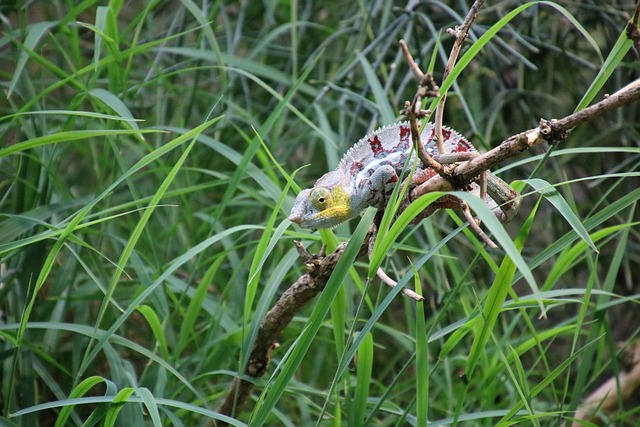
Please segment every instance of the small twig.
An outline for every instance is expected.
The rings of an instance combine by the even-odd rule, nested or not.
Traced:
[[[618,406],[618,402],[623,401],[632,396],[640,386],[640,343],[637,343],[625,352],[631,360],[630,368],[626,369],[617,376],[611,378],[606,381],[586,398],[584,402],[579,406],[574,417],[576,421],[572,422],[572,427],[577,427],[586,425],[578,420],[588,421],[597,423],[597,418],[593,417],[595,410],[607,412],[615,411]]]
[[[425,168],[430,168],[436,171],[441,176],[446,177],[448,176],[446,170],[442,164],[432,158],[433,157],[426,152],[425,147],[420,141],[419,117],[413,113],[413,107],[407,102],[402,113],[408,118],[410,126],[413,145],[416,149],[419,158]]]
[[[376,274],[382,281],[384,283],[393,288],[397,287],[397,282],[387,275],[381,268],[377,268]],[[402,291],[403,294],[417,301],[423,301],[424,297],[420,296],[415,292],[407,288],[403,288]]]
[[[483,4],[485,0],[476,0],[470,9],[466,17],[461,26],[454,28],[456,29],[447,31],[454,36],[455,40],[444,71],[442,81],[444,82],[454,67],[459,55],[461,48],[476,17],[479,9]],[[447,94],[443,93],[439,102],[436,108],[434,121],[435,127],[435,132],[436,144],[439,154],[446,154],[444,150],[444,144],[442,132],[444,110]]]
[[[418,119],[424,117],[426,112],[422,109],[422,99],[429,94],[428,87],[432,87],[431,94],[437,96],[439,90],[430,74],[425,74],[414,60],[404,40],[400,40],[400,45],[409,67],[418,79],[419,83],[418,89],[411,103],[405,103],[405,107],[401,113],[405,115],[409,121],[411,129],[413,143],[424,168],[429,168],[435,170],[439,176],[450,182],[454,182],[449,170],[427,153],[424,147],[420,142],[420,135],[418,123]],[[456,62],[463,44],[484,0],[477,0],[472,6],[461,26],[449,31],[456,38],[443,75],[443,81],[448,77]],[[436,109],[435,122],[435,140],[439,156],[446,155],[442,131],[442,123],[446,93],[443,93]],[[472,218],[468,210],[463,210],[467,219],[471,218],[469,222],[471,228],[491,247],[497,246],[491,241]]]
[[[410,68],[419,81],[423,79],[425,75],[415,61],[414,61],[412,56],[405,41],[402,38],[399,42],[404,55]]]
[[[370,233],[368,249],[368,256],[371,261],[375,240],[377,234],[377,224],[373,223],[369,231]],[[380,278],[382,282],[386,284],[392,288],[396,287],[398,283],[385,273],[381,267],[376,270],[376,275]],[[424,298],[406,287],[402,289],[402,293],[407,296],[417,301],[423,301]]]
[[[497,249],[498,247],[486,234],[479,226],[478,222],[476,220],[473,216],[467,203],[463,201],[462,206],[462,211],[465,217],[468,222],[471,229],[476,232],[477,235],[492,248]]]

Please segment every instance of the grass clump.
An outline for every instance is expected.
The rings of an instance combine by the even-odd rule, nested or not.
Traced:
[[[452,4],[373,2],[304,3],[300,2],[55,1],[1,4],[0,75],[4,102],[0,103],[0,343],[2,424],[24,426],[73,425],[207,425],[212,418],[238,425],[428,425],[558,425],[572,422],[576,410],[599,383],[627,369],[622,356],[637,343],[639,327],[638,174],[640,159],[637,103],[576,128],[558,148],[527,154],[496,172],[506,180],[522,180],[523,211],[507,228],[512,253],[520,253],[523,269],[501,250],[488,252],[457,216],[441,212],[403,230],[378,260],[389,274],[419,289],[427,300],[422,306],[366,278],[365,260],[345,261],[322,295],[293,320],[283,334],[266,375],[258,380],[250,406],[230,419],[216,412],[232,381],[244,367],[261,321],[278,296],[304,272],[292,240],[301,240],[312,252],[348,239],[361,240],[372,215],[334,229],[336,237],[301,230],[286,221],[297,187],[307,187],[336,164],[347,148],[373,128],[393,122],[416,85],[396,43],[403,37],[424,69],[433,57],[436,82],[440,80],[452,39],[441,30],[458,24],[467,12]],[[469,138],[480,149],[489,149],[513,134],[536,126],[539,118],[558,118],[599,100],[640,76],[624,29],[635,8],[628,2],[540,2],[521,6],[507,1],[483,6],[469,41],[487,41],[451,84],[443,121]],[[621,398],[614,412],[601,411],[596,416],[621,426],[638,424],[638,401]]]

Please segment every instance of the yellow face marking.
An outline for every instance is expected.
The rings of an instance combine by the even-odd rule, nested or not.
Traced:
[[[316,220],[326,221],[336,225],[350,218],[351,216],[350,202],[348,193],[339,186],[331,190],[325,187],[319,187],[312,190],[309,198],[312,205],[318,212],[314,216]]]

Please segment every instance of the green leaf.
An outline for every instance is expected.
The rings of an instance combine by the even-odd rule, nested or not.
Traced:
[[[89,94],[114,111],[124,122],[128,126],[135,130],[139,130],[137,123],[137,121],[126,105],[115,95],[113,93],[101,88],[94,88],[89,91]],[[144,139],[140,134],[140,139],[144,140]]]
[[[391,247],[397,239],[402,231],[407,227],[410,222],[432,203],[442,196],[446,194],[441,192],[434,192],[422,196],[409,205],[395,221],[387,233],[378,235],[376,239],[370,260],[368,277],[374,277],[377,270],[381,265],[384,259],[390,251]]]
[[[535,210],[533,210],[519,232],[516,242],[508,241],[510,247],[501,264],[495,279],[488,292],[482,308],[482,315],[476,328],[477,332],[470,350],[466,368],[466,374],[471,377],[481,355],[485,351],[485,347],[495,327],[496,322],[511,286],[519,262],[524,263],[519,252],[527,239],[532,226],[535,215]],[[507,241],[494,231],[495,224],[490,224],[494,220],[498,222],[494,215],[491,220],[488,215],[479,215],[484,223],[492,232],[501,245],[505,245]],[[538,289],[536,285],[531,289],[542,305]],[[471,206],[476,203],[467,198],[467,202]],[[479,201],[483,208],[487,208],[483,201]],[[518,257],[513,256],[513,251],[518,252]],[[489,224],[484,221],[490,219]],[[526,271],[531,274],[527,266]]]
[[[107,390],[108,392],[111,387],[115,387],[114,384],[100,376],[91,376],[86,378],[73,388],[73,389],[69,395],[69,399],[72,399],[84,396],[90,390],[99,383],[104,383],[108,385]],[[75,405],[67,405],[62,408],[56,420],[55,427],[64,427]]]
[[[162,356],[165,360],[169,360],[169,354],[167,344],[162,325],[155,311],[150,306],[146,305],[142,305],[137,307],[137,311],[141,313],[144,317],[149,325],[153,333],[160,350]]]
[[[626,30],[623,30],[600,70],[581,100],[576,107],[574,113],[585,108],[590,104],[609,79],[612,74],[618,67],[626,55],[633,45],[633,41],[626,36]]]
[[[124,404],[128,402],[130,397],[135,393],[135,389],[130,387],[126,387],[119,391],[113,398],[112,402],[113,404],[106,414],[103,425],[105,427],[112,427],[115,425],[118,415],[123,408]]]
[[[591,239],[588,232],[580,220],[563,197],[551,184],[544,180],[537,178],[531,179],[521,180],[532,187],[550,202],[565,219],[582,239],[596,252],[599,252],[597,248]]]
[[[150,390],[145,387],[140,387],[135,390],[137,395],[141,398],[147,410],[147,412],[150,416],[154,426],[157,427],[161,427],[163,426],[155,397]]]
[[[373,337],[371,333],[367,333],[358,348],[356,368],[356,384],[353,401],[353,407],[351,413],[351,421],[348,425],[361,426],[365,418],[367,406],[367,402],[369,395],[369,388],[372,378],[373,360],[374,348]]]
[[[380,115],[380,123],[389,124],[395,122],[397,115],[393,110],[390,104],[388,95],[385,89],[384,89],[373,68],[367,59],[362,53],[358,53],[357,58],[363,69],[369,86],[375,99],[375,105]]]
[[[56,26],[59,23],[55,21],[45,21],[32,24],[28,27],[28,31],[17,61],[15,69],[8,89],[7,98],[10,98],[17,85],[21,78],[29,57],[29,51],[34,51],[37,45],[43,36],[48,33],[51,28]]]
[[[8,156],[12,154],[42,146],[85,139],[97,138],[105,136],[126,135],[137,135],[141,133],[161,133],[164,131],[147,129],[137,131],[133,130],[106,130],[91,130],[71,131],[61,132],[34,138],[0,149],[0,158]]]
[[[427,332],[425,308],[424,302],[416,302],[416,339],[415,344],[416,348],[415,352],[416,358],[415,364],[416,368],[416,411],[417,425],[421,425],[425,426],[428,424],[429,404],[429,355],[427,339]],[[414,284],[415,290],[418,295],[422,296],[422,288],[418,272],[412,265],[414,277]]]

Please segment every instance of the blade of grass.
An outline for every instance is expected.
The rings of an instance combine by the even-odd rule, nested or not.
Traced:
[[[594,252],[599,252],[582,223],[562,196],[551,184],[544,180],[538,178],[534,178],[521,181],[531,186],[550,202],[565,219],[582,239],[591,247]]]
[[[103,403],[116,403],[115,396],[98,396],[94,397],[89,397],[69,399],[41,404],[20,410],[10,415],[13,418],[36,412],[63,407],[69,405],[91,405]],[[247,424],[235,419],[201,407],[187,403],[170,399],[161,398],[157,398],[155,402],[159,405],[176,408],[182,410],[199,414],[224,422],[235,427],[247,427]],[[129,393],[129,389],[118,397],[117,403],[121,404],[125,402],[130,403],[144,403],[140,397],[131,394],[125,400],[125,395]]]
[[[416,348],[415,353],[416,359],[415,363],[416,367],[416,413],[417,425],[424,426],[428,425],[429,405],[429,356],[427,340],[427,332],[424,302],[416,302],[416,339],[415,344]],[[418,271],[412,265],[414,277],[414,284],[415,292],[422,297],[422,286],[419,277]]]
[[[244,153],[226,188],[221,200],[216,209],[216,215],[219,219],[234,194],[239,182],[246,174],[247,166],[261,145],[260,138],[254,137]],[[257,133],[257,135],[267,135],[269,130],[280,117],[283,111],[293,96],[298,90],[300,86],[307,78],[320,58],[319,54],[303,71],[301,75],[291,86],[284,97],[280,100],[274,110],[264,122]]]
[[[137,311],[141,313],[144,317],[149,325],[155,338],[161,354],[164,359],[167,360],[169,359],[169,353],[166,339],[164,334],[163,327],[160,321],[158,316],[153,308],[147,305],[141,305],[137,307]]]
[[[439,242],[425,254],[415,263],[415,267],[399,280],[397,284],[384,299],[375,309],[365,324],[360,330],[358,335],[351,344],[347,350],[342,356],[327,395],[330,395],[336,387],[339,379],[343,376],[348,368],[350,362],[355,355],[357,350],[363,339],[363,334],[368,333],[372,331],[377,322],[385,311],[406,285],[413,277],[413,272],[418,270],[451,239],[458,234],[459,230],[454,230]],[[318,426],[329,402],[325,402],[323,408],[318,417]]]
[[[361,345],[358,347],[356,363],[356,385],[353,398],[353,406],[350,412],[350,420],[349,425],[357,426],[361,426],[365,418],[370,385],[373,366],[373,360],[374,348],[373,337],[371,333],[367,333],[364,338]]]
[[[104,383],[106,387],[105,396],[113,396],[116,392],[115,384],[114,383],[99,376],[92,376],[83,380],[73,389],[69,395],[69,399],[72,399],[84,396],[87,393],[97,384]],[[67,405],[62,408],[56,419],[55,427],[64,427],[75,405]]]
[[[37,22],[28,26],[27,33],[24,43],[19,55],[15,70],[14,70],[7,94],[7,98],[10,98],[18,83],[21,79],[22,74],[27,64],[29,56],[28,52],[35,50],[39,42],[50,30],[50,29],[58,24],[56,21],[45,21],[43,22]]]
[[[483,50],[484,46],[501,30],[513,19],[531,6],[540,5],[546,5],[558,11],[570,21],[581,33],[598,54],[601,57],[598,45],[588,32],[573,16],[570,12],[557,3],[548,1],[534,1],[523,4],[507,14],[495,24],[490,27],[460,58],[449,75],[442,84],[440,88],[440,94],[446,93],[458,77],[476,55]],[[429,109],[434,110],[440,98],[435,98]]]
[[[574,112],[584,109],[588,106],[609,79],[612,74],[617,68],[633,45],[633,41],[629,38],[627,36],[625,31],[623,31],[618,38],[615,44],[595,78],[576,107]]]
[[[561,363],[551,372],[547,375],[535,386],[531,390],[531,398],[534,398],[547,387],[551,386],[558,376],[565,372],[568,368],[577,358],[581,354],[599,341],[600,337],[591,341],[571,355]],[[496,425],[501,427],[504,426],[512,425],[512,417],[518,413],[522,409],[523,405],[521,401],[515,404],[503,417]]]
[[[389,124],[396,121],[397,114],[395,114],[389,102],[389,98],[375,72],[375,71],[367,59],[362,53],[358,53],[357,58],[362,67],[368,83],[369,87],[371,90],[375,99],[375,105],[380,115],[380,123]]]
[[[139,170],[164,154],[191,139],[190,147],[192,147],[200,133],[218,121],[219,117],[202,124],[191,131],[179,136],[172,141],[162,146],[145,156],[118,179],[93,202],[82,211],[84,215],[78,215],[67,227],[70,233],[94,205],[120,183]],[[98,328],[122,271],[124,271],[124,266],[132,251],[150,216],[154,209],[150,209],[144,213],[121,256],[111,281],[101,307],[95,327]],[[174,167],[171,173],[149,203],[149,207],[157,206],[159,201],[180,168],[190,150],[189,147]],[[102,344],[99,340],[93,350],[89,344],[78,373],[80,376],[96,354]],[[60,240],[64,240],[65,235],[61,235]]]
[[[155,427],[162,427],[163,425],[158,408],[157,402],[155,397],[148,388],[144,387],[139,387],[135,389],[135,393],[140,397],[146,408],[148,414],[151,418],[152,422]]]
[[[507,255],[504,257],[494,281],[489,290],[485,301],[483,305],[482,314],[477,328],[477,332],[470,350],[465,371],[468,377],[472,376],[479,359],[494,328],[498,317],[512,283],[517,267],[517,262],[508,250]],[[515,241],[509,241],[512,247],[512,251],[520,251],[524,245],[531,230],[536,211],[532,211],[527,220],[521,228]],[[483,224],[493,231],[491,225],[484,222],[488,218],[481,217]],[[539,298],[539,292],[537,287],[531,289],[535,296]],[[495,236],[503,244],[504,244],[497,235]],[[531,274],[527,266],[526,270]],[[497,222],[496,217],[492,218]],[[520,261],[524,262],[521,257]]]

